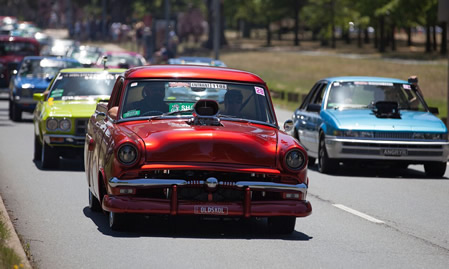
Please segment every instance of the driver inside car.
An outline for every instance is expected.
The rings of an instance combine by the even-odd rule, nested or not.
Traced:
[[[224,98],[224,109],[221,113],[221,114],[238,117],[242,117],[242,112],[241,114],[243,96],[241,92],[238,90],[228,90],[225,95]]]
[[[169,111],[169,105],[164,101],[165,95],[165,88],[161,85],[155,85],[149,83],[144,86],[142,90],[142,95],[143,99],[130,104],[128,111],[133,110],[139,111],[139,115],[159,115]]]

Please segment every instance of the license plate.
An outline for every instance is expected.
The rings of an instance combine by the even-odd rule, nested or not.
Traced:
[[[408,153],[406,149],[382,149],[382,154],[386,156],[404,156],[408,155]]]
[[[194,209],[194,213],[197,214],[216,215],[228,215],[228,208],[225,206],[195,206]]]

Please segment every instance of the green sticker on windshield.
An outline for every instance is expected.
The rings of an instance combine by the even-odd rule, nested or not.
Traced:
[[[138,116],[140,115],[140,110],[130,110],[123,114],[124,119],[125,118],[129,117]]]
[[[194,103],[170,103],[169,106],[169,112],[180,111],[192,110],[193,108]]]
[[[50,97],[61,97],[63,94],[64,90],[62,89],[56,89],[52,91],[51,90]]]

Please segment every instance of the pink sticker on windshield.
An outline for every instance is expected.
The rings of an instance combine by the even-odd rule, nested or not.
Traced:
[[[255,86],[255,88],[254,86],[256,94],[260,95],[265,96],[264,89],[260,87]]]
[[[406,89],[410,90],[411,88],[411,86],[407,84],[403,84],[403,88]]]

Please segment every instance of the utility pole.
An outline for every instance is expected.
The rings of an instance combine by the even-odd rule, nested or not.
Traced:
[[[104,41],[106,38],[106,25],[107,22],[106,17],[106,0],[102,0],[102,37]]]
[[[219,60],[220,40],[220,0],[213,0],[214,20],[214,35],[213,44],[215,59]]]
[[[169,30],[170,13],[170,0],[165,0],[165,20],[166,24],[165,31],[165,43],[168,47],[169,36],[170,28]]]
[[[445,31],[449,31],[449,0],[439,0],[438,9],[438,20],[446,24],[447,26]],[[448,114],[446,118],[446,126],[449,126],[449,53],[447,53],[448,57],[448,64],[447,85],[447,108]],[[447,32],[446,37],[448,37],[449,36],[448,32]],[[443,41],[444,42],[448,43],[448,40]]]

